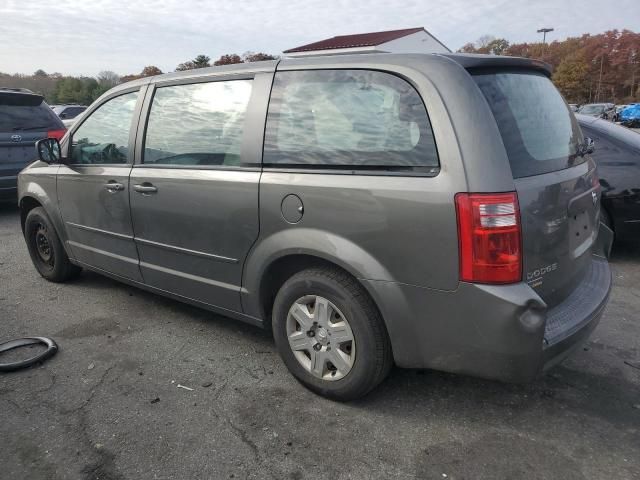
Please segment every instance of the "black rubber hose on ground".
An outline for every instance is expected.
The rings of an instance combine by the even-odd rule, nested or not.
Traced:
[[[45,351],[31,358],[15,362],[7,363],[0,363],[0,372],[9,372],[29,367],[37,363],[42,362],[50,358],[58,352],[58,345],[51,339],[44,337],[26,337],[19,339],[13,340],[0,344],[0,354],[13,349],[29,345],[40,344],[44,344],[47,348]]]

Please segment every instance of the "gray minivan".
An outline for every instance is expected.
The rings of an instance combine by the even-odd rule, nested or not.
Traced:
[[[313,391],[341,401],[361,397],[382,381],[391,367],[428,368],[508,381],[529,381],[586,339],[602,315],[612,284],[607,258],[612,232],[599,223],[600,189],[588,139],[584,139],[566,103],[552,84],[546,64],[521,58],[451,54],[375,54],[300,58],[179,72],[133,81],[110,90],[83,113],[61,142],[46,139],[38,144],[39,159],[19,174],[19,193],[24,234],[34,265],[45,279],[64,282],[85,268],[143,288],[272,330],[277,347],[291,374]]]

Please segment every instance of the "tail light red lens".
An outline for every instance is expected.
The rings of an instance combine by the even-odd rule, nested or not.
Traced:
[[[57,130],[49,130],[47,133],[47,137],[50,138],[54,138],[58,140],[59,140],[63,137],[66,132],[66,129],[59,129]]]
[[[520,216],[517,196],[516,192],[494,194],[478,194],[460,193],[456,195],[455,200],[457,215],[460,258],[460,280],[467,282],[494,284],[518,283],[522,277],[522,257]]]

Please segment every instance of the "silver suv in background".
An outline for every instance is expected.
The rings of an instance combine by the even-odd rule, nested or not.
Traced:
[[[362,396],[382,381],[392,366],[435,369],[509,381],[529,381],[583,342],[599,321],[612,285],[607,256],[612,234],[598,222],[601,192],[588,139],[584,139],[570,110],[550,80],[545,64],[521,58],[465,55],[373,54],[282,60],[167,74],[119,85],[97,100],[59,143],[51,139],[38,143],[40,159],[22,172],[19,180],[22,226],[33,264],[42,276],[52,281],[65,281],[86,268],[139,287],[271,329],[284,363],[302,384],[327,397],[346,400]]]
[[[35,142],[43,138],[62,138],[66,130],[62,122],[45,102],[42,96],[25,89],[0,88],[0,200],[17,201],[17,175],[29,162],[33,161]]]

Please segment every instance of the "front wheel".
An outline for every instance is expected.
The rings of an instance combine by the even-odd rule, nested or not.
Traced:
[[[376,307],[368,295],[355,279],[338,269],[326,268],[316,268],[302,271],[292,277],[282,286],[275,299],[272,323],[275,341],[283,361],[294,376],[309,389],[328,398],[345,401],[363,396],[380,383],[387,375],[392,365],[391,348],[383,321]]]
[[[82,270],[71,263],[55,230],[51,221],[42,207],[38,207],[29,211],[25,221],[24,234],[30,256],[34,265],[42,277],[53,282],[63,282],[77,275]]]

